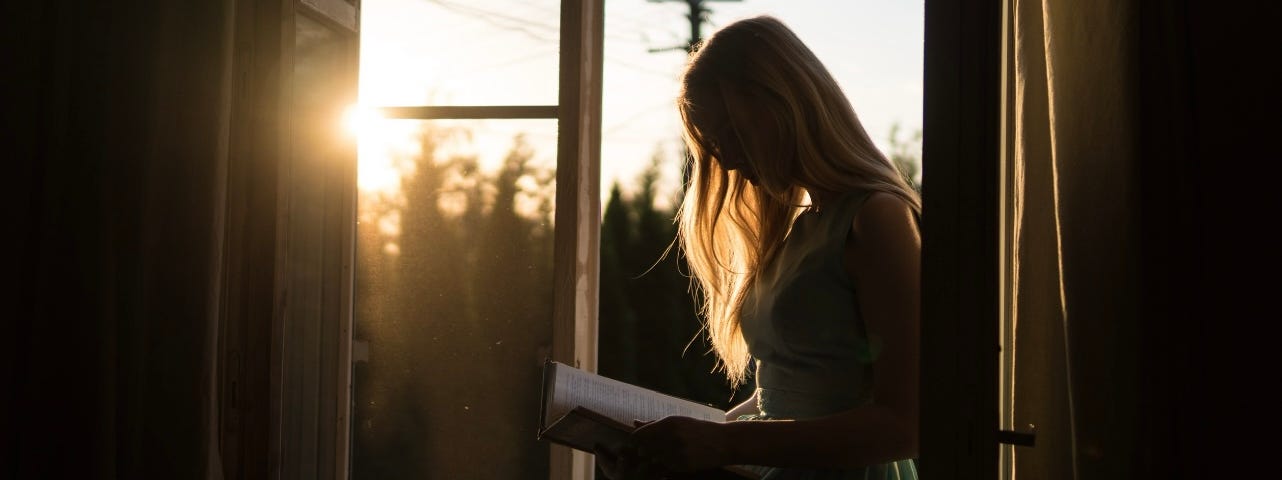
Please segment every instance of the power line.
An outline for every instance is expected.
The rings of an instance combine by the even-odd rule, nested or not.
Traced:
[[[605,61],[629,68],[635,71],[648,74],[653,75],[670,80],[675,80],[678,72],[670,71],[664,71],[653,68],[640,65],[612,56],[608,55],[604,57]]]
[[[637,119],[650,114],[660,109],[664,109],[672,107],[675,101],[664,101],[662,102],[656,102],[645,108],[635,112],[622,120],[616,122],[603,130],[603,135],[609,135],[629,125],[633,121]]]
[[[475,18],[500,28],[514,30],[540,41],[552,43],[557,43],[557,39],[546,36],[548,34],[555,34],[559,32],[559,28],[553,26],[523,18],[511,16],[502,13],[490,11],[474,7],[441,0],[426,0],[455,13]],[[546,30],[544,32],[533,31],[529,27]]]

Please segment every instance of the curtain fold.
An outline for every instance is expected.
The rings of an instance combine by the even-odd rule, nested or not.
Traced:
[[[1014,153],[1009,170],[1013,230],[1009,238],[1011,291],[1009,327],[1013,329],[1014,374],[1007,420],[1017,427],[1034,424],[1037,434],[1035,448],[1015,447],[1010,470],[1015,478],[1050,479],[1124,478],[1134,449],[1136,357],[1133,349],[1139,289],[1136,182],[1138,161],[1132,139],[1138,134],[1133,96],[1135,89],[1135,15],[1131,2],[1104,0],[1014,0],[1012,12],[1014,39]]]

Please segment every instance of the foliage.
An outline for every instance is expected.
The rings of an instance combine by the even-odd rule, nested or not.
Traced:
[[[888,138],[890,148],[888,154],[891,160],[911,186],[920,193],[922,188],[920,154],[922,137],[922,133],[920,129],[914,131],[905,138],[901,134],[901,125],[896,122],[891,127]]]
[[[359,229],[355,341],[368,345],[368,360],[355,365],[353,474],[359,478],[520,478],[526,472],[547,470],[547,450],[534,441],[542,360],[550,349],[552,299],[550,172],[536,168],[531,161],[535,152],[518,136],[501,167],[493,174],[481,171],[474,156],[437,157],[444,143],[457,140],[456,132],[424,130],[419,139],[422,154],[414,160],[414,172],[403,180],[402,199],[365,197]],[[400,228],[379,228],[398,217]],[[521,208],[531,197],[536,200],[534,208]]]

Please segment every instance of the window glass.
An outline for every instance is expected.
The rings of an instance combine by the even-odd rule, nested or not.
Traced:
[[[290,157],[281,162],[282,202],[290,214],[282,219],[281,240],[286,247],[282,261],[283,289],[287,295],[283,321],[282,396],[288,412],[282,417],[282,467],[284,476],[310,478],[330,476],[335,452],[334,441],[336,419],[342,416],[336,396],[320,392],[335,392],[335,380],[341,367],[337,354],[341,346],[343,282],[345,256],[338,240],[350,233],[350,193],[352,146],[341,130],[340,115],[354,95],[355,80],[351,73],[355,38],[338,32],[304,14],[295,16],[293,76],[290,91],[292,103]]]
[[[555,0],[366,0],[361,3],[361,100],[367,105],[555,105],[558,100],[559,34],[559,2]]]
[[[552,343],[552,251],[557,120],[387,120],[359,114],[349,117],[360,139],[356,299],[353,351],[352,477],[357,478],[528,478],[548,471],[549,446],[535,439],[542,369]],[[360,104],[366,107],[433,105],[554,105],[558,102],[560,4],[555,0],[368,0],[361,2]]]
[[[552,258],[556,120],[481,120],[455,121],[382,120],[370,128],[384,135],[362,137],[361,176],[380,176],[380,181],[362,181],[359,204],[356,323],[354,331],[353,478],[529,478],[529,472],[547,472],[548,448],[535,439],[542,364],[550,352],[552,337]]]

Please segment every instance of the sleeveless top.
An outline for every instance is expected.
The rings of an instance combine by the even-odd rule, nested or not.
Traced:
[[[775,259],[763,270],[758,282],[747,292],[740,318],[743,335],[754,360],[759,414],[742,416],[741,420],[780,418],[799,419],[818,417],[838,413],[871,401],[872,366],[880,349],[878,339],[869,337],[859,311],[853,280],[844,267],[844,253],[855,215],[870,192],[851,192],[840,197],[820,211],[807,211],[799,215]],[[850,470],[749,467],[770,479],[917,479],[912,459],[887,464]]]

